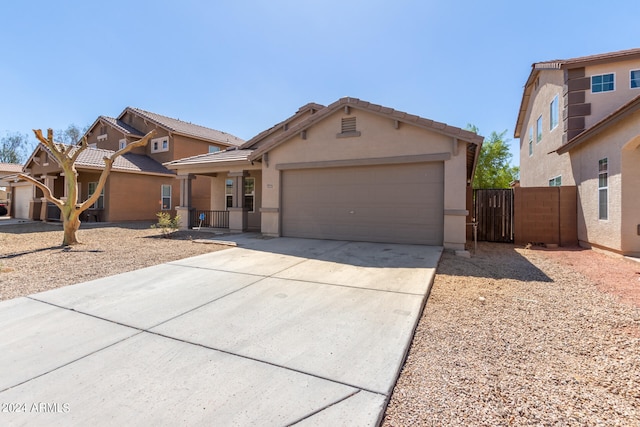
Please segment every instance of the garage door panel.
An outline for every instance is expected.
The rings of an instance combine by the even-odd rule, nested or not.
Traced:
[[[435,163],[299,170],[283,171],[282,194],[282,234],[286,236],[349,240],[428,244],[441,245],[443,232],[443,163]]]

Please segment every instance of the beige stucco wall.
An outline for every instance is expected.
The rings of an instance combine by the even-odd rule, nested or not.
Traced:
[[[564,71],[558,70],[544,70],[539,75],[539,86],[537,90],[534,89],[527,108],[520,139],[520,185],[524,187],[537,187],[549,185],[549,180],[558,176],[562,176],[562,185],[576,185],[572,177],[570,160],[568,154],[560,155],[552,152],[562,146],[563,126],[563,109],[565,108],[563,99]],[[552,131],[550,127],[550,104],[555,96],[558,96],[558,107],[559,111],[558,124]],[[536,120],[542,115],[542,138],[541,142],[536,142]],[[533,128],[533,154],[529,156],[529,133]]]
[[[636,135],[623,147],[622,156],[622,168],[623,172],[622,189],[622,225],[621,230],[623,251],[629,255],[640,256],[640,151],[640,132],[636,131]]]
[[[615,73],[615,87],[614,91],[595,93],[591,93],[590,89],[585,92],[585,103],[591,103],[591,115],[585,117],[586,128],[589,128],[613,112],[636,96],[640,95],[640,88],[630,88],[630,70],[640,70],[640,60],[632,60],[614,63],[593,65],[585,67],[585,75],[589,77],[596,75]]]
[[[280,235],[281,181],[281,174],[276,166],[284,164],[353,159],[367,159],[430,154],[453,153],[453,138],[403,123],[396,130],[393,120],[367,111],[352,108],[349,115],[342,108],[306,130],[306,140],[300,134],[292,138],[268,153],[268,162],[263,161],[262,202],[262,233],[269,235]],[[465,241],[466,177],[466,143],[458,142],[457,155],[452,155],[450,160],[444,162],[445,187],[444,192],[444,208],[453,212],[445,216],[444,242],[446,247],[453,249],[463,249]],[[336,136],[341,130],[341,118],[355,116],[357,121],[356,129],[362,133],[357,137],[340,138]]]
[[[640,254],[640,237],[637,232],[637,227],[640,222],[640,169],[638,165],[640,161],[640,125],[640,111],[630,116],[570,152],[578,186],[578,238],[584,246],[594,245],[628,254]],[[608,158],[608,220],[598,220],[598,160]]]

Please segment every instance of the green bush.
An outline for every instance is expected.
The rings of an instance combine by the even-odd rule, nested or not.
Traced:
[[[158,223],[151,225],[151,228],[160,229],[162,233],[163,237],[168,238],[174,232],[178,230],[180,217],[181,216],[177,215],[172,219],[170,214],[167,212],[159,212],[155,215],[158,217]]]

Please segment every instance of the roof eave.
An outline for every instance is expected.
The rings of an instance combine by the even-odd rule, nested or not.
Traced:
[[[625,105],[588,129],[579,134],[555,151],[559,154],[563,154],[568,152],[609,128],[614,124],[625,118],[625,117],[634,112],[640,110],[640,96],[637,96]]]
[[[298,133],[306,130],[315,124],[344,106],[365,111],[403,123],[448,136],[477,145],[481,145],[484,138],[472,132],[457,128],[458,133],[449,132],[445,129],[453,129],[454,127],[442,123],[442,130],[435,126],[427,126],[418,122],[419,119],[428,120],[433,123],[438,123],[431,120],[412,115],[399,111],[376,105],[372,108],[366,108],[374,104],[354,98],[342,98],[326,107],[308,118],[304,121],[286,131],[279,137],[259,148],[249,156],[249,160],[254,161],[262,157],[262,155],[290,139]],[[382,112],[383,109],[392,111],[390,113]],[[415,118],[416,122],[408,119]],[[366,104],[361,106],[360,102]]]
[[[240,166],[245,167],[252,164],[253,162],[247,159],[240,160],[236,159],[232,159],[228,160],[219,160],[215,161],[192,163],[186,163],[162,164],[168,169],[177,171],[178,170],[188,171],[190,169],[197,169],[205,167],[211,167],[217,165],[223,166],[222,170],[228,170],[229,166]],[[216,172],[213,169],[212,172]]]

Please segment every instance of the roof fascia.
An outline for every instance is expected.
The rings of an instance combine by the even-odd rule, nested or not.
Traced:
[[[217,140],[200,137],[175,130],[150,117],[144,116],[138,113],[131,107],[126,107],[123,111],[117,118],[117,120],[121,120],[124,115],[128,112],[144,120],[152,123],[168,132],[170,136],[173,135],[177,135],[186,137],[198,140],[209,143],[214,143],[229,147],[237,147],[237,145],[232,144]]]
[[[640,110],[640,96],[638,96],[621,108],[583,132],[578,135],[555,151],[559,154],[563,154],[570,151],[578,146],[588,142],[593,137],[608,129],[613,125],[625,119],[629,115],[639,110]]]
[[[313,110],[320,111],[326,107],[322,105],[314,103],[309,103],[297,109],[298,111],[284,120],[274,125],[270,128],[260,133],[244,143],[238,147],[241,149],[249,149],[274,133],[279,130],[283,126],[290,122],[301,115],[305,113]]]
[[[435,127],[425,125],[407,120],[403,120],[403,116],[419,117],[385,107],[380,106],[393,112],[387,113],[379,111],[373,108],[367,108],[372,104],[367,103],[367,106],[359,105],[360,100],[353,98],[341,98],[308,118],[304,121],[286,131],[280,136],[264,146],[259,148],[249,156],[249,160],[253,161],[259,158],[265,153],[285,142],[300,132],[306,130],[316,123],[331,115],[342,107],[348,106],[351,108],[369,112],[376,115],[394,120],[430,131],[452,137],[478,145],[482,144],[483,137],[461,129],[457,128],[462,131],[469,133],[470,138],[464,138],[463,136],[450,133]],[[453,128],[453,126],[444,125],[447,127]]]

